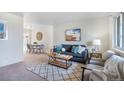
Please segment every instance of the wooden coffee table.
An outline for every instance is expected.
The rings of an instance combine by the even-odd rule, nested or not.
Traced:
[[[47,55],[49,56],[49,60],[48,63],[52,65],[53,65],[67,69],[68,68],[72,65],[72,61],[71,60],[73,56],[61,54],[53,53],[48,53]]]

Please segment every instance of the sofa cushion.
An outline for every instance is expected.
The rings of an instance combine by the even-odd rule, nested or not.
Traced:
[[[113,71],[118,69],[116,68],[120,65],[118,64],[122,64],[124,67],[124,58],[121,57],[116,55],[114,55],[110,57],[105,63],[104,71],[105,70],[109,70],[109,72],[115,72]],[[122,69],[123,71],[123,66]]]
[[[85,56],[81,54],[76,53],[78,54],[73,54],[73,56],[78,57],[82,58],[81,57],[83,58]]]
[[[88,63],[87,68],[94,69],[103,70],[105,68],[102,66],[97,65],[89,64]]]
[[[62,52],[62,54],[71,55],[74,57],[78,57],[83,58],[83,55],[79,54],[77,54],[70,52]]]
[[[92,64],[88,64],[87,67],[88,68],[92,69],[103,70],[105,68],[102,66]],[[92,70],[87,70],[87,68],[84,72],[84,81],[88,81],[89,79],[89,77],[92,72]]]
[[[73,56],[72,60],[76,62],[86,63],[85,62],[85,60],[83,58],[79,57],[77,57]]]
[[[66,52],[61,52],[61,54],[70,55],[74,54],[72,52],[68,52],[64,51]]]
[[[115,52],[111,50],[108,50],[102,54],[102,60],[105,61],[113,55],[116,54]]]
[[[101,60],[92,60],[94,59],[90,60],[90,64],[99,65],[100,66],[104,66],[104,62]]]
[[[105,63],[104,70],[104,71],[109,77],[106,79],[111,80],[124,80],[124,58],[121,57],[116,55],[111,56]]]

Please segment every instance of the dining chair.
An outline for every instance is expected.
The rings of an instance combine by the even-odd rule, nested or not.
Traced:
[[[44,53],[44,46],[45,48],[44,44],[41,44],[38,48],[37,46],[37,51],[40,53]]]
[[[37,53],[37,45],[32,45],[32,47],[33,53]]]
[[[27,44],[27,52],[31,53],[32,49],[32,48],[31,44]]]

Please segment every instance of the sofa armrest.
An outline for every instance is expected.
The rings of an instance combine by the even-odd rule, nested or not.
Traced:
[[[86,50],[82,52],[82,55],[85,57],[83,57],[85,62],[85,64],[88,59],[88,49],[84,49]]]
[[[88,70],[92,71],[94,69],[89,68],[85,65],[82,65],[81,69],[82,67],[82,82],[84,79],[84,73],[85,69]]]
[[[84,64],[81,68],[85,70],[85,69],[90,70],[94,70],[90,68],[85,65]]]

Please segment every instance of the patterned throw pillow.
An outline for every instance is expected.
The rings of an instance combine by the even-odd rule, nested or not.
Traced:
[[[74,45],[71,50],[72,53],[74,53],[75,47]]]
[[[58,45],[56,48],[56,50],[58,53],[61,52],[62,48],[62,45]]]
[[[78,53],[79,47],[77,47],[79,46],[75,47],[74,52],[76,55]]]
[[[84,51],[85,51],[85,47],[79,46],[78,51],[79,55],[80,54]]]

